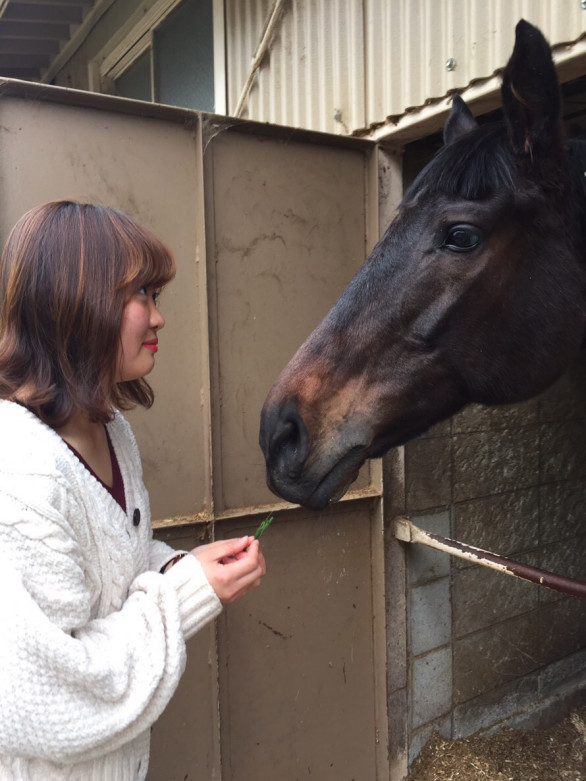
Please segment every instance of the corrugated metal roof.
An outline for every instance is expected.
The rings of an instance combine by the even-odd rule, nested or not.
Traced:
[[[493,108],[487,96],[496,104],[499,84],[497,76],[511,54],[516,22],[523,17],[540,28],[552,44],[556,61],[582,57],[581,42],[586,35],[586,10],[578,0],[383,0],[288,0],[263,62],[256,75],[246,101],[244,115],[254,119],[330,132],[365,134],[380,137],[422,123],[445,110],[450,93],[466,91],[474,100],[486,102],[482,109]],[[274,0],[226,0],[229,109],[233,110],[250,67],[250,59]]]
[[[75,31],[95,4],[96,0],[0,0],[0,76],[30,80],[39,80],[67,43]]]
[[[365,116],[363,40],[364,36],[363,0],[290,0],[285,4],[278,28],[272,38],[263,63],[257,73],[246,101],[244,115],[274,123],[342,133],[364,125]],[[274,5],[274,0],[226,0],[228,111],[233,112],[250,69],[251,58],[262,32],[264,24]]]
[[[367,106],[366,129],[381,135],[395,131],[395,127],[412,125],[435,112],[440,102],[455,91],[466,92],[470,99],[480,100],[498,91],[500,84],[498,76],[508,60],[513,47],[515,26],[518,20],[523,18],[540,28],[552,46],[556,61],[579,56],[581,47],[576,45],[586,34],[586,11],[579,0],[453,0],[374,0],[366,6],[366,84]]]

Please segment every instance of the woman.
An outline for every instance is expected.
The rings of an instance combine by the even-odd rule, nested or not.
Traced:
[[[148,495],[143,484],[139,454],[132,432],[119,410],[152,404],[154,394],[144,378],[154,366],[159,331],[165,323],[155,304],[160,289],[175,276],[174,262],[164,244],[123,214],[107,207],[63,201],[43,205],[25,214],[10,233],[0,265],[0,531],[0,779],[91,781],[99,779],[144,779],[147,773],[150,727],[169,702],[185,666],[185,641],[219,614],[222,604],[233,601],[258,585],[266,569],[258,542],[249,537],[213,543],[181,554],[152,538]]]

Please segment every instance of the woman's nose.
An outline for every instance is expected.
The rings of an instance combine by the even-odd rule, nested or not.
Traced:
[[[163,328],[165,324],[165,320],[159,309],[157,307],[154,301],[151,303],[150,324],[153,329],[158,330]]]

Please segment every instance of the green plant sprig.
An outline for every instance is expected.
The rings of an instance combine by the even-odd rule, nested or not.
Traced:
[[[273,521],[273,515],[271,512],[261,523],[258,527],[254,535],[254,540],[258,540],[264,532]]]

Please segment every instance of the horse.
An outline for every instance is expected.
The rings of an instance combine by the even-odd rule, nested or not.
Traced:
[[[455,94],[443,134],[445,143],[408,189],[390,226],[328,314],[297,351],[270,390],[262,409],[259,442],[265,458],[267,484],[273,492],[291,502],[319,511],[345,494],[366,459],[378,458],[471,403],[494,405],[523,401],[547,389],[577,358],[583,345],[586,323],[586,142],[564,137],[560,90],[549,44],[537,28],[522,19],[516,26],[514,49],[502,75],[502,120],[479,124],[462,98]]]

